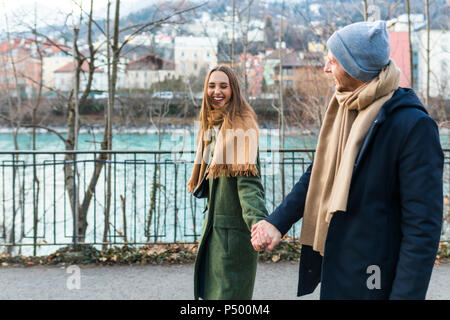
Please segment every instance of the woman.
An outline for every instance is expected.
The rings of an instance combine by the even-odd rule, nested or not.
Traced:
[[[204,189],[208,199],[207,210],[195,264],[194,283],[194,291],[195,299],[252,299],[258,256],[251,244],[250,231],[253,225],[267,216],[264,200],[264,190],[261,183],[258,153],[258,127],[255,113],[241,94],[236,76],[230,68],[220,65],[211,70],[206,77],[204,87],[204,94],[200,116],[201,125],[199,129],[196,158],[191,177],[188,183],[188,191],[196,194],[199,189]]]

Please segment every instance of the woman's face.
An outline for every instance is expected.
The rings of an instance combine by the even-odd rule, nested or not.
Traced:
[[[223,71],[215,71],[211,73],[208,84],[207,94],[210,99],[212,103],[214,108],[221,108],[228,104],[230,100],[232,95],[232,91],[230,85],[228,77]]]

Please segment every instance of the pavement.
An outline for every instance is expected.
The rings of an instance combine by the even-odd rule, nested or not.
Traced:
[[[193,264],[163,266],[159,265],[133,266],[100,266],[90,265],[66,266],[0,267],[0,299],[43,300],[113,300],[117,299],[134,300],[148,299],[155,300],[193,300]],[[257,273],[253,300],[317,300],[319,296],[319,286],[313,294],[296,298],[296,293],[298,277],[298,262],[284,262],[274,263],[259,263]],[[434,267],[426,299],[433,300],[450,300],[450,261]]]

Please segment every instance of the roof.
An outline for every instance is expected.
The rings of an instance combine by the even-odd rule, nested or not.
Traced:
[[[29,51],[32,49],[32,45],[36,42],[35,39],[16,38],[9,41],[6,40],[0,43],[0,55],[8,52],[15,49],[20,48],[25,51]],[[68,51],[70,49],[65,46],[60,44],[55,40],[46,40],[42,42],[38,40],[37,42],[39,48],[44,55],[49,55],[53,54],[58,53],[64,50]]]
[[[74,72],[74,63],[72,62],[70,62],[68,63],[54,71],[55,72],[62,73],[66,72],[70,73]],[[85,60],[82,65],[82,71],[85,72],[89,72],[89,65],[87,61]],[[97,68],[95,68],[94,72],[103,72],[103,69]]]
[[[279,59],[279,49],[270,49],[271,52],[267,55],[266,54],[265,59]],[[288,54],[292,52],[292,49],[281,48],[281,54],[283,58],[286,54]]]
[[[4,41],[0,43],[0,54],[3,54],[8,52],[11,50],[18,48],[22,48],[26,50],[32,49],[31,48],[31,44],[35,41],[31,39],[24,39],[16,38],[9,41]]]
[[[133,61],[130,61],[127,66],[127,70],[175,70],[175,63],[152,54],[150,54]]]

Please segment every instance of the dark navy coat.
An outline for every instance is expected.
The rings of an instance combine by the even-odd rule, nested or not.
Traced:
[[[443,155],[437,126],[412,90],[399,88],[383,106],[368,132],[355,162],[346,212],[336,212],[330,222],[323,257],[309,246],[303,244],[301,252],[298,291],[299,296],[313,292],[321,281],[320,299],[424,299],[427,290],[439,244],[443,214]],[[311,165],[277,209],[266,219],[285,234],[295,222],[302,218],[312,165]]]

